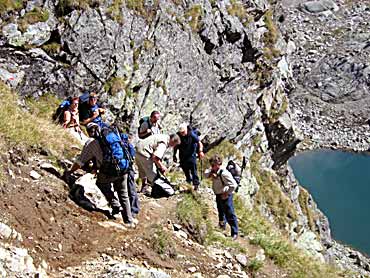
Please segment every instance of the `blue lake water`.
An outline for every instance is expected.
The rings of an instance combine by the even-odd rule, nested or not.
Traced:
[[[346,152],[327,150],[322,150],[318,151],[306,152],[289,159],[289,164],[293,169],[294,174],[302,186],[309,190],[318,206],[325,214],[329,219],[332,235],[337,240],[370,255],[370,156],[362,154],[346,153]]]

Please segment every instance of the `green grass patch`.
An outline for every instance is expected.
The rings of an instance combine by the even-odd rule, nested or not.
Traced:
[[[205,244],[207,236],[211,228],[211,224],[209,221],[209,209],[208,205],[204,202],[199,194],[195,193],[188,193],[184,195],[182,200],[178,202],[176,209],[176,215],[181,223],[198,243]]]
[[[49,13],[47,10],[37,7],[31,11],[27,12],[18,22],[19,31],[24,32],[27,30],[28,26],[34,24],[38,22],[46,22],[49,18]]]
[[[59,0],[58,4],[56,7],[56,11],[59,16],[64,16],[68,14],[74,10],[84,10],[88,8],[93,5],[99,5],[101,1],[97,0]]]
[[[185,18],[187,19],[189,25],[194,32],[199,32],[202,27],[202,18],[204,13],[202,5],[198,4],[194,4],[190,9],[189,8],[185,14]]]
[[[18,106],[18,96],[8,88],[4,83],[0,82],[0,93],[2,96],[2,109],[0,109],[0,118],[5,119],[0,126],[0,136],[4,137],[9,147],[17,146],[18,147],[24,147],[29,150],[33,148],[46,150],[50,155],[54,155],[60,157],[63,155],[71,156],[70,149],[71,144],[77,144],[74,138],[64,131],[62,127],[52,124],[50,120],[44,118],[40,115],[49,115],[52,108],[44,109],[42,104],[38,110],[39,116],[24,109],[23,109]],[[31,110],[32,111],[36,111],[36,103]]]
[[[321,263],[314,258],[307,255],[302,251],[291,244],[289,240],[283,236],[255,210],[248,210],[240,197],[236,196],[234,199],[235,208],[239,221],[239,227],[241,232],[247,235],[251,238],[250,242],[261,247],[265,252],[266,256],[270,258],[275,264],[287,271],[289,275],[288,277],[297,278],[318,278],[351,277],[345,275],[345,272],[341,271],[330,265]]]
[[[253,259],[249,262],[247,267],[248,269],[251,273],[255,273],[259,271],[263,266],[263,262],[255,258]]]
[[[50,55],[56,55],[60,52],[61,48],[61,44],[56,42],[52,42],[52,43],[45,44],[40,47],[44,50],[44,51]]]
[[[309,201],[310,203],[310,196],[307,190],[300,186],[299,189],[300,189],[299,193],[298,200],[299,203],[303,214],[306,215],[308,222],[308,224],[311,230],[314,231],[316,230],[316,218],[314,213],[310,208]]]
[[[230,3],[231,4],[227,6],[227,10],[230,15],[238,17],[241,22],[242,22],[244,26],[253,21],[253,16],[248,15],[246,10],[242,2],[235,0],[231,0]]]
[[[24,0],[0,0],[0,14],[3,14],[7,12],[15,11],[20,10],[22,9],[24,4],[23,1]]]
[[[241,161],[243,156],[240,150],[237,149],[235,145],[228,140],[223,140],[222,142],[208,151],[207,152],[203,160],[203,168],[206,169],[210,167],[209,160],[211,157],[217,154],[221,156],[224,160],[231,158]]]
[[[280,52],[279,50],[275,48],[275,45],[278,39],[279,34],[278,29],[274,21],[273,20],[273,12],[272,10],[268,10],[265,14],[264,16],[264,20],[266,28],[267,28],[267,32],[264,33],[263,40],[265,44],[265,48],[263,50],[264,55],[266,59],[271,60],[274,58],[279,57],[281,53]]]
[[[157,253],[162,256],[168,256],[171,258],[175,258],[177,255],[176,247],[171,237],[171,234],[163,228],[163,226],[156,224],[151,227],[151,229],[149,241],[153,250]]]
[[[157,11],[159,7],[159,0],[154,0],[151,5],[146,5],[145,0],[126,0],[126,6],[127,8],[132,10],[137,14],[143,17],[149,23],[153,21],[156,15]]]

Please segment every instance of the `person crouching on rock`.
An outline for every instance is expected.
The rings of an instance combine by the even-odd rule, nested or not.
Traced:
[[[233,200],[233,193],[237,187],[237,183],[236,182],[229,171],[225,168],[221,166],[223,161],[219,155],[214,155],[209,161],[211,165],[211,169],[207,169],[205,172],[205,177],[212,179],[212,188],[216,196],[216,201],[219,219],[219,228],[225,229],[226,225],[225,222],[225,218],[231,229],[231,236],[233,240],[236,240],[238,236],[238,222],[237,218],[235,214]]]
[[[157,175],[157,168],[163,175],[167,170],[166,166],[163,164],[162,159],[168,147],[174,147],[180,144],[180,137],[176,134],[167,135],[165,134],[154,134],[145,139],[139,141],[136,147],[136,163],[138,167],[140,179],[148,181],[144,183],[141,192],[147,195],[149,194],[149,186],[154,184],[153,182]]]

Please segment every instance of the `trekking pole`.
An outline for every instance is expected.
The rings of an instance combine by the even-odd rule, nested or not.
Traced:
[[[245,169],[246,165],[246,158],[244,155],[243,158],[241,169],[241,173],[240,175],[241,177],[244,169]]]
[[[201,182],[203,179],[203,161],[201,158],[200,162],[201,174]]]

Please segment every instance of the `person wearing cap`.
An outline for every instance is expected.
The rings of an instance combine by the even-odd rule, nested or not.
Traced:
[[[205,171],[205,177],[212,179],[212,188],[216,196],[216,201],[218,213],[219,221],[219,227],[225,230],[226,226],[225,219],[231,228],[231,236],[233,240],[236,240],[238,236],[238,221],[235,213],[233,201],[233,194],[238,186],[235,180],[230,172],[224,167],[222,167],[222,160],[221,156],[216,154],[210,158],[209,163],[210,161],[211,168]]]
[[[140,124],[138,130],[138,136],[140,139],[144,139],[154,134],[160,134],[161,132],[161,127],[159,123],[160,119],[161,116],[159,111],[152,111],[150,115],[150,117],[144,117],[140,120]]]
[[[189,184],[192,183],[194,187],[194,190],[197,190],[200,184],[200,183],[197,171],[197,162],[196,160],[198,152],[198,158],[203,159],[204,155],[203,150],[203,145],[200,140],[198,136],[190,126],[186,123],[182,123],[179,127],[178,136],[180,137],[181,143],[174,148],[173,158],[174,162],[177,162],[177,151],[179,151],[180,166],[185,174],[186,180]]]
[[[142,186],[141,193],[145,193],[148,194],[149,186],[154,184],[153,182],[157,175],[157,168],[163,175],[167,170],[167,168],[162,161],[162,159],[168,147],[174,147],[180,143],[180,137],[176,134],[167,135],[165,134],[155,134],[145,139],[139,141],[136,147],[136,163],[138,167],[139,172],[139,176],[142,181]]]
[[[97,174],[97,179],[96,184],[107,200],[112,209],[112,215],[121,212],[124,224],[128,227],[132,228],[136,227],[138,221],[134,219],[132,214],[128,190],[128,173],[118,176],[111,176],[100,169]],[[105,168],[101,167],[104,162],[104,155],[103,150],[100,144],[99,135],[99,131],[100,127],[95,123],[88,124],[88,131],[89,135],[94,137],[85,144],[78,158],[72,166],[70,170],[65,171],[64,176],[65,180],[69,180],[72,173],[81,168],[91,161],[94,161],[96,169]],[[112,189],[112,183],[115,192],[117,193],[118,199],[116,198]],[[130,152],[134,151],[132,144]]]
[[[79,106],[79,97],[74,97],[71,99],[71,103],[69,107],[64,113],[63,127],[74,137],[82,144],[86,144],[85,143],[88,139],[88,138],[82,131],[80,126],[79,117],[78,104]]]
[[[102,121],[101,115],[105,113],[105,109],[99,107],[97,103],[97,95],[94,91],[89,94],[89,98],[87,103],[87,107],[82,111],[81,112],[81,122],[84,126],[91,122],[98,124],[101,127],[108,126],[107,124]]]

